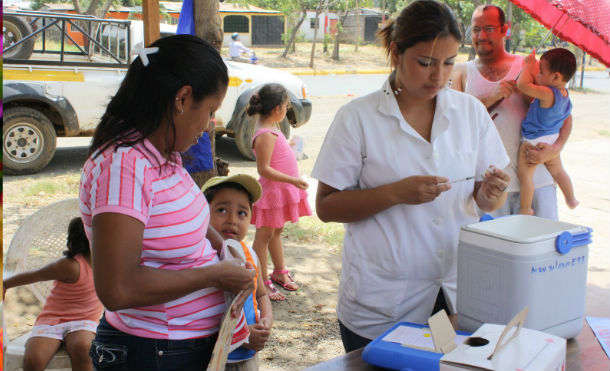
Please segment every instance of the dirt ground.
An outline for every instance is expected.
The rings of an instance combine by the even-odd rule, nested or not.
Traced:
[[[288,300],[273,303],[274,322],[272,336],[259,358],[261,370],[295,370],[305,368],[343,354],[335,312],[336,298],[341,268],[341,247],[314,241],[286,239],[284,245],[287,264],[302,288],[297,292],[285,292]],[[603,296],[610,292],[610,234],[609,230],[610,220],[610,95],[573,93],[575,125],[570,139],[562,155],[567,170],[572,177],[581,205],[573,211],[564,206],[560,197],[560,220],[588,226],[594,228],[594,241],[591,246],[589,260],[589,281],[594,283]],[[69,165],[57,164],[40,176],[26,177],[5,177],[4,190],[3,236],[5,253],[12,235],[25,218],[42,206],[58,200],[43,195],[38,203],[25,205],[10,200],[30,183],[49,177],[67,176],[77,173],[87,150],[78,148],[64,156]],[[305,152],[308,158],[299,162],[300,172],[309,176],[325,133],[336,110],[353,97],[311,97],[314,109],[310,123],[292,132],[305,138]],[[30,329],[40,308],[35,299],[25,289],[9,290],[5,303],[6,332],[11,339]],[[218,149],[230,163],[232,173],[241,172],[256,175],[254,163],[241,160],[234,148],[221,141]],[[377,54],[367,62],[361,61],[357,64],[362,68],[383,66],[385,62],[383,55]],[[311,201],[315,192],[315,183],[312,179],[310,191]],[[251,243],[253,234],[251,229],[247,241]],[[305,54],[298,63],[309,60]],[[266,66],[271,58],[262,58]]]
[[[341,44],[339,56],[341,60],[337,61],[331,58],[333,49],[333,44],[328,45],[327,53],[324,53],[324,48],[322,43],[316,43],[316,47],[314,65],[314,69],[345,69],[349,70],[388,67],[389,65],[381,48],[373,44],[361,45],[356,53],[354,45],[345,44]],[[269,67],[276,68],[294,68],[309,67],[311,56],[312,43],[297,43],[294,53],[289,53],[286,58],[281,58],[284,48],[254,48],[252,49],[256,54],[259,64]]]

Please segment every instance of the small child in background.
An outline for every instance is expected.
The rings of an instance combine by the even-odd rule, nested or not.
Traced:
[[[520,182],[520,214],[533,215],[532,202],[534,191],[533,178],[535,167],[527,163],[524,153],[525,143],[540,148],[548,144],[553,145],[558,136],[564,121],[571,113],[572,106],[566,85],[576,71],[576,60],[574,54],[563,48],[555,48],[544,53],[537,64],[534,50],[525,59],[523,69],[517,81],[517,86],[520,91],[534,99],[522,123],[522,134],[523,140],[520,150],[518,164],[518,175]],[[571,180],[561,163],[560,154],[544,163],[563,193],[568,207],[574,209],[579,203],[575,197]]]
[[[90,249],[81,218],[77,217],[71,220],[68,227],[67,246],[64,257],[37,270],[20,273],[3,280],[3,298],[7,289],[46,280],[55,280],[54,285],[46,299],[45,305],[36,320],[29,339],[26,343],[23,370],[44,370],[63,342],[70,358],[73,370],[94,370],[89,352],[103,308],[97,296],[94,288]]]
[[[250,332],[249,341],[229,354],[225,371],[240,371],[259,370],[257,352],[262,350],[269,337],[273,320],[271,302],[264,287],[261,273],[261,266],[256,253],[243,242],[250,224],[252,205],[261,197],[262,189],[257,180],[249,175],[237,174],[238,175],[211,178],[203,185],[202,190],[210,206],[210,225],[226,239],[233,239],[240,242],[247,261],[251,262],[256,268],[256,275],[254,279],[254,291],[245,302],[243,307]]]
[[[253,247],[260,259],[265,286],[271,300],[284,300],[285,296],[277,290],[272,281],[289,291],[295,291],[299,288],[285,265],[282,242],[282,231],[286,221],[298,222],[299,217],[311,215],[311,210],[307,200],[307,182],[300,178],[296,158],[283,134],[277,125],[285,118],[289,101],[288,93],[285,88],[278,84],[265,84],[258,92],[252,95],[246,113],[251,116],[259,114],[259,119],[254,130],[252,146],[256,157],[257,169],[260,176],[259,181],[263,190],[263,196],[253,206],[251,223],[257,227]],[[273,272],[267,277],[267,250],[271,256],[274,266]]]

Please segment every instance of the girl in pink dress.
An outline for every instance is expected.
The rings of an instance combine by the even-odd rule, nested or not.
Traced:
[[[260,176],[259,181],[263,189],[263,195],[253,206],[251,223],[257,227],[253,247],[260,259],[262,278],[270,277],[264,281],[270,300],[283,301],[286,297],[273,285],[272,281],[289,291],[295,291],[299,288],[289,271],[285,266],[281,236],[285,221],[297,222],[299,217],[311,215],[311,210],[307,200],[307,183],[299,177],[298,167],[295,156],[278,125],[285,117],[289,101],[287,91],[280,84],[267,84],[251,97],[247,113],[252,116],[258,114],[259,120],[255,128],[252,144],[257,163],[257,169]],[[274,267],[273,273],[267,276],[267,251],[269,251]]]

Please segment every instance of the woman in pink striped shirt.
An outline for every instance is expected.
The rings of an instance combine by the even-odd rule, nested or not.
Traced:
[[[210,119],[225,98],[228,82],[227,69],[217,51],[207,42],[189,35],[177,35],[158,40],[149,47],[139,51],[117,93],[110,102],[93,137],[89,157],[84,166],[80,186],[81,214],[92,248],[94,280],[98,295],[107,309],[99,325],[90,352],[95,369],[200,370],[207,367],[226,306],[223,291],[244,292],[240,297],[242,303],[252,290],[255,271],[248,263],[245,268],[231,260],[220,261],[217,252],[222,244],[222,238],[209,225],[209,207],[203,195],[182,165],[179,153],[187,150],[205,132],[210,130]],[[232,316],[241,315],[231,344],[236,347],[246,340],[248,333],[246,322],[241,311],[233,311]]]

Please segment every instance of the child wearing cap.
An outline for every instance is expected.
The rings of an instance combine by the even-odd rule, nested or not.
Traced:
[[[251,262],[256,268],[256,275],[254,279],[254,290],[244,304],[244,310],[250,333],[249,341],[229,354],[227,364],[225,369],[230,371],[251,370],[258,370],[258,359],[257,352],[262,350],[269,337],[273,320],[270,300],[265,289],[260,271],[260,265],[255,251],[242,241],[245,237],[250,223],[252,206],[261,196],[262,189],[258,181],[249,175],[239,174],[231,176],[214,177],[210,179],[203,185],[202,190],[210,206],[210,225],[220,233],[223,238],[240,241],[247,261]]]

